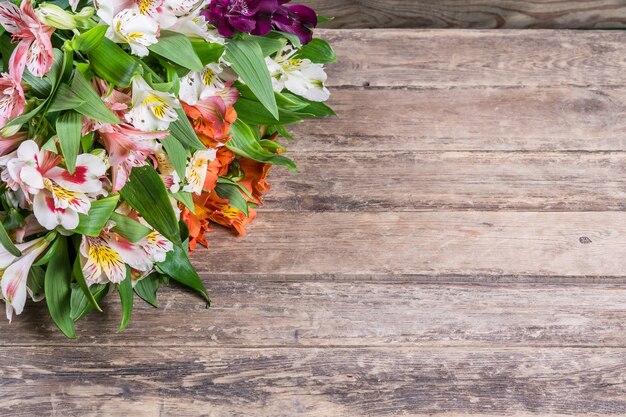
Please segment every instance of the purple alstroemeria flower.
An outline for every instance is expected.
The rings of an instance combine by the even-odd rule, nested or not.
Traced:
[[[272,28],[272,17],[278,6],[277,0],[213,0],[206,9],[201,12],[201,13],[209,23],[216,27],[221,36],[230,37],[237,31],[262,36],[270,32]]]
[[[317,16],[314,10],[304,5],[284,5],[291,0],[278,0],[279,6],[273,15],[272,22],[280,31],[293,34],[297,36],[304,45],[312,40],[313,36],[313,29],[318,25]]]

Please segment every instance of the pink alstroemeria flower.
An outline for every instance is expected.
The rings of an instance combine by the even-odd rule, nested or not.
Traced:
[[[0,157],[6,155],[11,152],[18,148],[21,143],[27,139],[27,135],[25,132],[21,132],[6,138],[0,136]]]
[[[48,246],[50,242],[44,237],[16,245],[16,246],[22,253],[22,257],[17,257],[13,255],[0,245],[0,285],[2,292],[2,298],[5,300],[7,317],[11,322],[14,311],[18,316],[22,312],[26,301],[27,291],[27,282],[28,274],[32,265]]]
[[[9,66],[15,79],[20,83],[25,66],[34,76],[41,77],[49,71],[54,59],[51,37],[54,29],[41,23],[34,11],[30,0],[22,0],[21,9],[7,1],[0,2],[0,23],[13,37],[18,44],[11,57]]]
[[[147,159],[161,149],[161,145],[157,140],[169,137],[169,132],[164,131],[144,132],[125,122],[116,125],[98,122],[86,122],[83,126],[83,135],[93,131],[97,131],[97,136],[103,144],[109,156],[109,162],[112,168],[112,191],[116,192],[123,188],[133,167],[145,165]],[[129,95],[114,89],[109,95],[109,88],[107,83],[98,79],[93,85],[100,93],[106,105],[124,122],[132,101]]]
[[[0,129],[4,127],[11,120],[21,115],[24,110],[26,101],[23,89],[18,78],[10,73],[2,73],[0,77]]]
[[[77,227],[79,220],[78,213],[87,214],[91,206],[91,201],[88,194],[95,195],[103,193],[103,185],[100,179],[105,175],[107,168],[103,161],[95,155],[89,154],[80,154],[77,158],[75,171],[72,175],[66,170],[57,166],[61,161],[60,156],[45,150],[40,150],[35,141],[29,140],[21,144],[13,157],[7,161],[7,172],[12,182],[7,182],[11,186],[18,186],[28,194],[34,195],[33,206],[33,212],[39,223],[48,230],[52,230],[59,225],[70,231]]]

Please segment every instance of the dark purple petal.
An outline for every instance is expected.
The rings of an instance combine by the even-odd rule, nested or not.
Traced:
[[[284,32],[296,35],[304,45],[305,44],[311,41],[313,37],[312,29],[317,26],[317,15],[311,8],[301,5],[283,6],[281,5],[274,14],[273,19],[274,25],[280,30]]]
[[[295,17],[298,20],[304,25],[312,29],[316,27],[318,22],[317,15],[315,11],[309,7],[302,5],[294,5],[290,6],[285,6]]]
[[[235,30],[246,33],[250,33],[254,29],[256,25],[256,21],[251,17],[240,15],[238,16],[233,16],[228,19],[229,22]]]

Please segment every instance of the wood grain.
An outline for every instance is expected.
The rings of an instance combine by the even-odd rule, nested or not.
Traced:
[[[367,152],[330,152],[290,153],[300,171],[298,175],[283,169],[274,169],[270,176],[272,191],[265,200],[265,207],[272,211],[347,211],[352,212],[371,211],[460,210],[503,211],[507,210],[526,211],[623,211],[626,207],[626,153],[472,152],[442,152],[371,151]]]
[[[549,212],[436,212],[311,212],[307,213],[263,212],[256,221],[247,237],[233,240],[226,231],[219,229],[208,236],[211,247],[210,252],[196,252],[192,258],[200,273],[210,278],[247,279],[269,277],[288,279],[410,280],[426,282],[440,281],[575,282],[624,282],[626,243],[626,212],[553,213]]]
[[[624,86],[624,80],[620,73],[625,61],[626,45],[626,31],[590,31],[514,30],[500,31],[478,30],[469,31],[459,30],[319,30],[320,36],[328,40],[336,50],[339,62],[328,65],[329,76],[328,84],[336,88],[354,86],[409,88],[457,88],[512,87],[516,88],[570,86]]]
[[[582,150],[623,151],[626,147],[626,89],[620,88],[605,89],[558,87],[554,88],[505,89],[501,88],[469,89],[384,90],[334,90],[331,105],[338,111],[338,117],[298,125],[291,131],[301,140],[289,149],[293,151],[310,151],[319,154],[332,151],[383,151],[420,150],[437,151],[462,150],[491,151],[496,150],[519,151],[567,151]]]
[[[626,286],[545,286],[523,285],[412,285],[405,282],[343,282],[217,281],[205,279],[214,302],[208,311],[201,300],[175,287],[163,289],[159,294],[160,308],[155,309],[137,299],[131,325],[120,335],[115,334],[122,313],[117,297],[113,294],[102,304],[105,314],[94,313],[78,324],[79,340],[67,341],[53,325],[43,303],[29,303],[25,312],[11,323],[0,321],[0,334],[13,336],[0,342],[0,346],[28,346],[66,345],[70,350],[78,346],[169,347],[179,345],[228,349],[247,347],[421,347],[463,347],[467,349],[563,347],[626,347]]]
[[[339,28],[399,28],[552,28],[626,28],[626,4],[620,0],[301,0],[301,3],[309,5],[322,15],[335,17],[334,21],[323,24],[324,27]]]
[[[452,416],[483,415],[487,416],[622,415],[626,414],[626,387],[624,383],[625,349],[487,349],[395,348],[302,349],[284,348],[221,349],[174,346],[164,350],[159,347],[101,347],[73,348],[69,356],[66,347],[46,347],[0,348],[0,361],[4,364],[0,373],[0,413],[4,416],[32,415],[97,416],[124,415],[149,416],[247,416],[251,414],[266,416],[344,416],[439,415]]]

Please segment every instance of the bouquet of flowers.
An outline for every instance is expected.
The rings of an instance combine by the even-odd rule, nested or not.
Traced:
[[[123,309],[119,332],[129,324],[135,295],[155,306],[158,287],[172,280],[195,290],[210,304],[209,296],[187,255],[198,244],[207,245],[205,234],[213,221],[243,234],[269,186],[265,177],[273,163],[295,170],[295,164],[285,156],[277,137],[291,138],[284,126],[309,118],[333,115],[332,110],[322,103],[329,97],[323,65],[336,59],[328,43],[312,35],[320,18],[307,6],[289,4],[289,0],[52,0],[46,3],[32,0],[0,1],[0,194],[0,285],[8,319],[22,312],[28,295],[35,301],[45,300],[52,319],[67,337],[75,337],[75,322],[99,307],[100,300],[109,292],[118,292]]]

